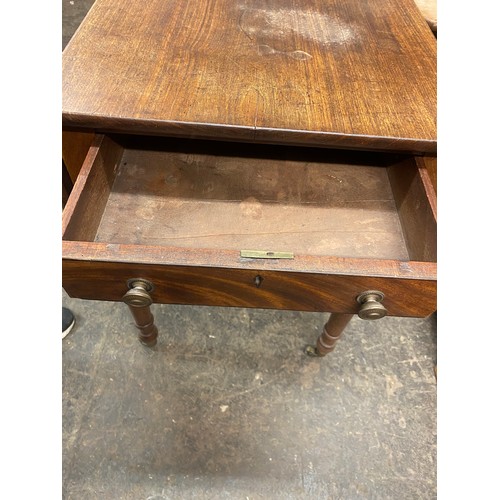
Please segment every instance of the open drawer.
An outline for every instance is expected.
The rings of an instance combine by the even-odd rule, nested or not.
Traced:
[[[355,314],[359,307],[355,297],[367,290],[380,290],[385,295],[384,304],[389,315],[424,317],[436,310],[436,233],[435,194],[420,157],[285,146],[231,143],[159,137],[98,135],[88,154],[63,214],[63,285],[69,296],[98,300],[121,300],[131,279],[140,278],[153,282],[152,301],[159,303],[251,307]]]

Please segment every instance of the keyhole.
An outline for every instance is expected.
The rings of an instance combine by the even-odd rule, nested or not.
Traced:
[[[257,288],[259,288],[261,286],[263,279],[260,275],[257,275],[254,279],[254,283]]]

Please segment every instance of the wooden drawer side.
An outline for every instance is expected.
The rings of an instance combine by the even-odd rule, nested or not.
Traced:
[[[410,259],[415,261],[436,262],[437,256],[437,230],[435,194],[431,183],[424,165],[416,158],[409,158],[388,168],[388,173],[394,196]]]
[[[94,239],[114,181],[117,169],[124,149],[107,136],[97,135],[87,155],[77,180],[63,212],[63,240],[93,241]]]

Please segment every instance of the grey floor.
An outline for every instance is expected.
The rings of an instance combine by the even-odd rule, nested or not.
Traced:
[[[152,308],[161,334],[157,347],[149,350],[138,343],[132,321],[124,304],[71,299],[63,292],[62,302],[76,314],[76,326],[63,341],[63,498],[68,499],[270,499],[427,499],[436,498],[436,316],[425,319],[387,318],[373,322],[352,319],[334,353],[323,359],[305,357],[303,347],[314,341],[328,315],[322,314],[181,306],[156,305]],[[63,48],[94,1],[63,0]]]

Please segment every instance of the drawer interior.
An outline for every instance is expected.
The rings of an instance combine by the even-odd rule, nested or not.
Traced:
[[[410,156],[342,151],[324,149],[133,136],[102,136],[89,153],[66,216],[66,225],[63,237],[67,240],[221,250],[253,250],[283,252],[305,255],[425,261],[434,262],[436,258],[436,222],[429,199],[429,193],[415,159]]]

